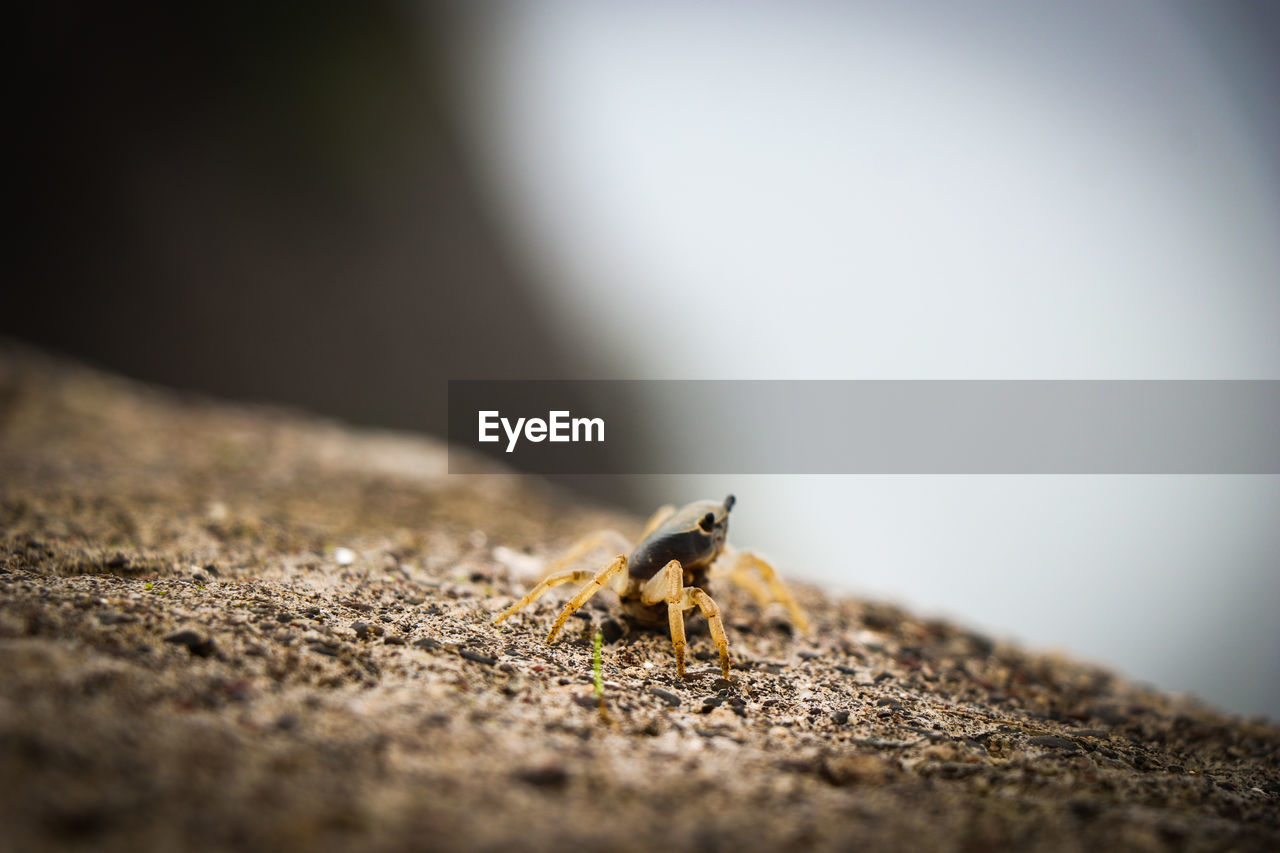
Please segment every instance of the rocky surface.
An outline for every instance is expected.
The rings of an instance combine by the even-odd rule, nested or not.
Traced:
[[[428,440],[345,428],[293,413],[220,405],[135,385],[4,346],[0,360],[0,848],[189,849],[738,849],[1280,849],[1280,730],[1262,721],[1241,721],[1062,658],[1034,654],[895,608],[798,587],[815,629],[796,636],[780,612],[719,588],[735,660],[734,679],[723,682],[706,632],[692,634],[690,678],[676,680],[669,639],[628,625],[609,593],[583,611],[557,646],[541,642],[564,594],[554,594],[497,629],[489,621],[574,536],[607,524],[635,536],[642,521],[577,504],[536,481],[501,475],[450,479],[442,447]],[[593,685],[591,637],[602,634],[603,708]]]

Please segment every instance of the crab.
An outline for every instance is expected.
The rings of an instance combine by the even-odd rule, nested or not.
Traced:
[[[726,545],[729,514],[735,503],[733,494],[720,501],[697,501],[680,508],[665,505],[654,513],[634,547],[617,531],[603,530],[584,537],[550,566],[541,581],[493,619],[495,626],[538,599],[549,590],[564,583],[585,583],[561,610],[546,639],[549,644],[557,638],[570,616],[606,585],[615,590],[629,616],[642,624],[668,624],[674,649],[678,677],[684,678],[686,641],[684,611],[698,607],[708,624],[711,637],[719,652],[721,673],[728,680],[730,671],[728,643],[719,607],[705,589],[710,579],[724,577],[747,590],[763,606],[777,600],[788,610],[792,624],[801,631],[808,631],[808,619],[771,564],[752,552],[737,552]],[[605,544],[618,544],[624,551],[598,572],[566,568]]]

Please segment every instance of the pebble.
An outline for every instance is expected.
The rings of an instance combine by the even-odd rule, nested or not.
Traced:
[[[599,707],[600,703],[600,699],[592,692],[583,692],[581,693],[576,693],[572,695],[573,701],[579,706],[590,709],[595,709]]]
[[[828,757],[822,760],[819,768],[821,776],[829,783],[838,787],[842,787],[860,784],[882,784],[894,775],[897,768],[895,764],[876,755],[863,753],[855,753]]]
[[[681,705],[682,700],[678,695],[662,688],[654,687],[650,687],[647,692],[660,699],[668,705],[672,707],[677,707]]]
[[[626,630],[622,623],[613,618],[607,618],[601,623],[600,628],[603,640],[606,644],[613,644],[626,635]]]
[[[1028,740],[1028,745],[1057,749],[1068,752],[1082,752],[1081,747],[1073,741],[1057,736],[1046,735],[1033,737]]]
[[[718,727],[725,728],[735,728],[740,727],[739,718],[735,711],[725,707],[720,707],[712,710],[708,713],[707,718],[708,724]]]
[[[496,663],[496,658],[464,648],[459,651],[459,655],[463,658],[480,664],[492,666]]]
[[[983,765],[972,763],[948,762],[939,762],[926,769],[946,779],[959,779],[974,775],[983,771]]]
[[[333,558],[336,564],[340,566],[349,566],[355,561],[356,555],[354,551],[345,547],[336,547],[333,552]]]
[[[567,770],[561,765],[557,763],[549,763],[538,766],[526,768],[516,771],[514,775],[519,780],[536,787],[559,789],[566,787],[570,777]]]
[[[341,651],[340,646],[326,642],[316,641],[309,643],[309,648],[317,653],[331,657],[338,657]]]
[[[211,638],[207,638],[192,629],[185,629],[173,633],[165,637],[165,641],[174,644],[185,646],[191,654],[201,657],[208,657],[214,653],[216,647],[214,642]]]
[[[521,576],[536,576],[543,567],[543,561],[535,557],[511,549],[500,545],[493,548],[492,555],[497,562]]]
[[[381,626],[360,621],[353,623],[352,628],[356,635],[361,640],[367,640],[373,636],[382,636],[385,632]]]
[[[1102,804],[1096,800],[1086,799],[1082,797],[1076,797],[1067,801],[1067,807],[1075,816],[1083,820],[1091,820],[1097,817],[1103,810]]]

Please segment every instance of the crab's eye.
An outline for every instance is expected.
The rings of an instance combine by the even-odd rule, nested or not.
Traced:
[[[736,502],[736,499],[734,495],[731,494],[726,497],[724,501],[724,505],[726,512],[731,511]]]
[[[699,522],[700,528],[710,533],[714,527],[715,521],[715,517],[714,513],[708,512]]]

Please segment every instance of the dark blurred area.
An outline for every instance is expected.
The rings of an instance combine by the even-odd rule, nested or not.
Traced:
[[[16,270],[0,298],[0,333],[139,378],[239,399],[283,402],[350,421],[444,434],[447,378],[539,378],[563,375],[562,358],[484,215],[450,125],[447,94],[432,46],[441,37],[430,10],[407,3],[244,3],[143,5],[54,2],[27,4],[20,14],[17,55],[23,102],[15,199],[18,219]]]

